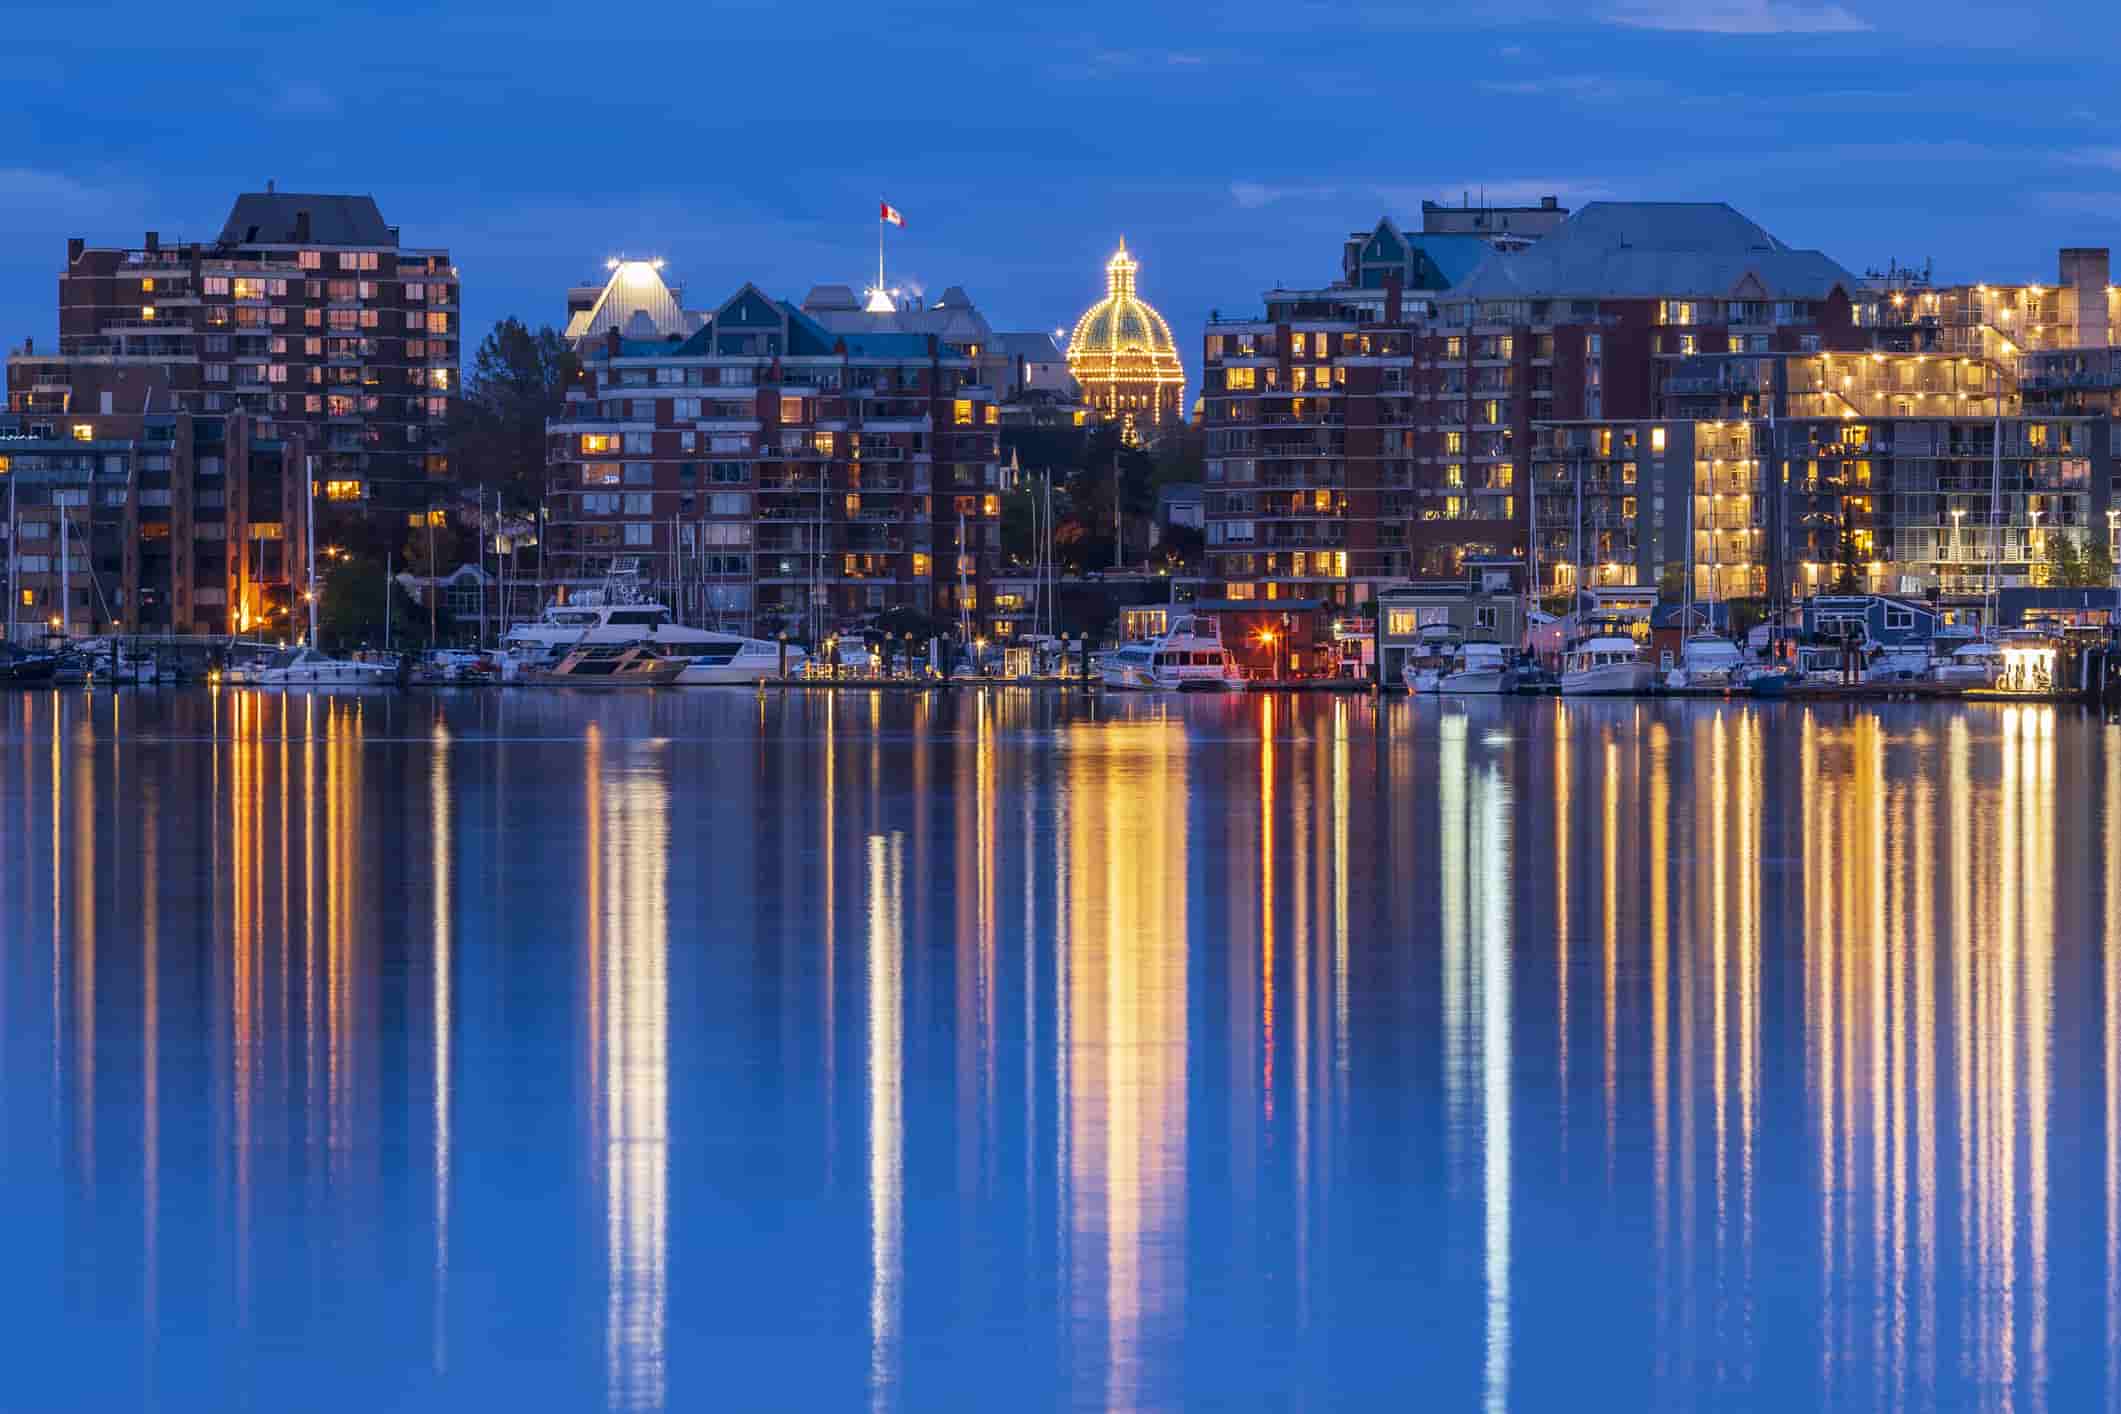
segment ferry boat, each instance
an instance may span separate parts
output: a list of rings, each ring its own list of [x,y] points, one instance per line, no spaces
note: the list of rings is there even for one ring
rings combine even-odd
[[[1244,682],[1234,659],[1223,645],[1215,619],[1186,615],[1177,619],[1168,632],[1156,639],[1129,644],[1103,656],[1101,666],[1102,683],[1108,688],[1126,690],[1241,690]]]
[[[514,626],[503,639],[502,677],[516,681],[526,668],[547,666],[575,646],[649,643],[662,658],[683,660],[678,685],[747,685],[779,676],[783,664],[782,645],[776,642],[678,625],[666,606],[614,589],[580,591],[568,603],[549,605],[538,619]],[[803,649],[789,644],[786,649],[786,670],[791,677],[799,674],[807,657]]]
[[[1655,666],[1644,660],[1638,643],[1623,623],[1593,621],[1581,638],[1571,645],[1564,658],[1561,679],[1561,695],[1639,695],[1651,692],[1657,677]]]

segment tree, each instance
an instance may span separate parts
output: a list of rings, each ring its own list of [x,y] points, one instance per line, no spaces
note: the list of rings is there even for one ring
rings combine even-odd
[[[1171,524],[1163,528],[1156,550],[1157,557],[1167,564],[1174,566],[1194,566],[1201,562],[1205,547],[1205,531],[1201,528],[1187,525]]]
[[[2048,586],[2074,588],[2112,588],[2114,567],[2109,549],[2102,539],[2085,541],[2067,532],[2053,531],[2045,537],[2041,566],[2041,582]]]
[[[410,647],[426,643],[427,613],[393,579],[387,583],[384,562],[365,556],[348,556],[333,560],[324,567],[318,607],[320,645],[328,652],[344,652],[365,647],[382,648],[386,629],[386,602],[390,635],[394,647]]]
[[[518,510],[537,506],[544,482],[546,455],[545,421],[564,412],[565,393],[578,373],[580,363],[561,335],[548,326],[533,331],[513,316],[501,321],[480,343],[453,408],[448,437],[453,481],[502,491]]]

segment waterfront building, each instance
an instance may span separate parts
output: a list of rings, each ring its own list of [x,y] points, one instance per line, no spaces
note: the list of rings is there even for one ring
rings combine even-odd
[[[1527,554],[1530,509],[1523,482],[1537,421],[1655,415],[1658,359],[1715,350],[1853,350],[1864,340],[1851,311],[1858,280],[1819,252],[1794,250],[1722,203],[1598,203],[1494,242],[1454,222],[1410,236],[1387,221],[1344,246],[1341,282],[1323,290],[1268,292],[1263,318],[1212,321],[1205,342],[1209,573],[1205,593],[1263,597],[1313,596],[1358,605],[1392,582],[1454,576],[1467,559]]]
[[[307,444],[286,425],[240,413],[223,416],[163,412],[89,417],[54,436],[19,414],[0,416],[0,547],[7,568],[8,621],[17,640],[35,640],[48,631],[204,634],[285,632],[303,616],[307,571],[305,532]]]
[[[1378,595],[1378,623],[1383,659],[1383,681],[1398,683],[1408,654],[1416,649],[1424,635],[1447,631],[1456,638],[1487,640],[1514,647],[1524,637],[1523,600],[1507,574],[1496,576],[1476,572],[1454,579],[1413,581],[1385,589]]]
[[[999,423],[995,389],[977,380],[987,323],[957,287],[930,305],[913,299],[872,311],[841,286],[817,286],[799,306],[747,284],[713,307],[688,312],[652,261],[622,261],[613,266],[604,287],[569,319],[583,368],[563,414],[548,424],[546,575],[563,585],[594,585],[615,567],[639,570],[687,621],[812,639],[896,608],[996,638],[1014,633],[1020,616],[997,610],[989,591],[999,560]]]
[[[1079,317],[1067,344],[1067,362],[1086,402],[1101,415],[1121,422],[1137,437],[1151,436],[1160,425],[1184,419],[1184,370],[1168,325],[1161,314],[1136,293],[1139,265],[1123,241],[1106,265],[1107,294]]]
[[[85,238],[70,239],[59,281],[57,352],[40,352],[31,338],[7,358],[8,407],[34,436],[128,440],[125,420],[145,414],[247,419],[258,441],[301,441],[326,501],[347,508],[374,506],[387,518],[426,509],[432,483],[448,477],[445,429],[459,379],[461,290],[458,270],[444,249],[408,246],[369,196],[284,193],[269,189],[238,195],[219,234],[208,240],[167,240],[149,230],[138,245],[93,245]]]

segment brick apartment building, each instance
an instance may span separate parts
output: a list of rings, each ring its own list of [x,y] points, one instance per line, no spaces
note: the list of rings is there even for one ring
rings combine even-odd
[[[370,197],[268,191],[238,196],[218,236],[208,241],[169,241],[149,230],[138,245],[102,246],[72,238],[58,285],[57,351],[39,351],[31,339],[7,358],[8,406],[32,433],[95,440],[141,414],[250,418],[260,440],[300,439],[314,459],[320,494],[332,503],[373,506],[387,516],[426,509],[430,483],[448,477],[445,425],[458,382],[461,328],[459,275],[446,250],[406,247]]]
[[[654,262],[616,262],[605,285],[572,292],[569,328],[584,368],[565,415],[548,423],[547,574],[563,584],[592,585],[613,568],[634,567],[685,620],[811,639],[904,607],[949,623],[967,619],[977,635],[1006,636],[1015,618],[998,613],[990,588],[999,560],[999,446],[996,390],[977,380],[988,327],[961,289],[883,313],[866,308],[844,286],[818,286],[799,307],[746,285],[710,310],[687,311]]]
[[[7,574],[5,625],[14,641],[36,641],[50,631],[285,635],[302,617],[301,587],[307,582],[303,466],[308,447],[300,437],[264,436],[259,421],[245,414],[201,415],[185,412],[102,416],[52,435],[18,414],[0,414],[0,552]]]

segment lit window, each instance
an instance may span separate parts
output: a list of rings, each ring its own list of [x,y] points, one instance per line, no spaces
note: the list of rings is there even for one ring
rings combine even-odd
[[[1666,430],[1662,427],[1653,427],[1651,434],[1651,447],[1653,452],[1658,453],[1664,452],[1666,448]]]
[[[954,424],[959,425],[970,425],[974,422],[973,413],[973,404],[967,400],[957,400],[954,404]]]
[[[914,553],[913,558],[913,575],[918,578],[927,578],[931,572],[931,561],[929,555],[922,553]]]
[[[580,452],[585,455],[591,455],[616,452],[620,450],[620,441],[617,434],[605,433],[586,433],[580,435]]]
[[[327,501],[348,501],[361,499],[363,491],[363,483],[358,480],[329,480],[324,483],[324,493]]]
[[[141,311],[141,316],[143,321],[152,322],[156,319],[156,307],[152,305],[143,305]]]
[[[785,423],[799,423],[804,420],[803,399],[799,397],[784,397],[780,401],[780,420]]]
[[[94,429],[92,424],[87,423],[73,424],[71,431],[73,439],[78,442],[88,442],[94,440]]]

